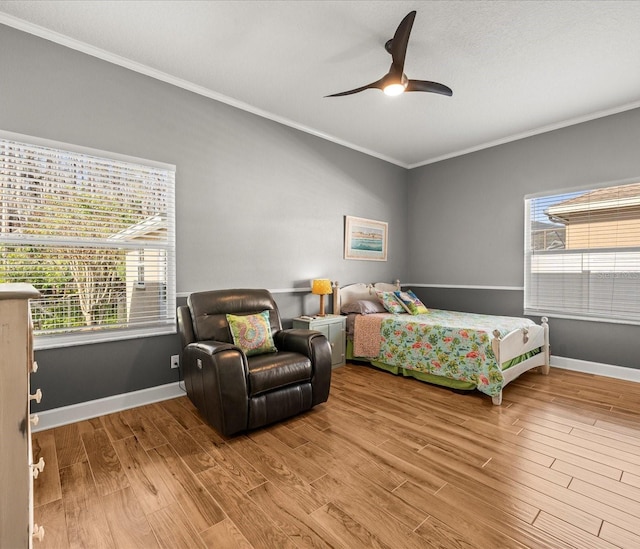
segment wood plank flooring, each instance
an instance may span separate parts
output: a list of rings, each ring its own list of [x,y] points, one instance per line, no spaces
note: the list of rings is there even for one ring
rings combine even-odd
[[[350,363],[334,371],[330,401],[288,421],[234,438],[224,439],[204,423],[186,396],[33,434],[34,462],[43,456],[47,465],[35,484],[35,521],[45,526],[45,539],[36,548],[283,548],[387,548],[500,549],[640,548],[640,384],[552,368],[549,377],[530,371],[506,387],[502,407],[493,407],[490,398],[477,393],[459,393]]]

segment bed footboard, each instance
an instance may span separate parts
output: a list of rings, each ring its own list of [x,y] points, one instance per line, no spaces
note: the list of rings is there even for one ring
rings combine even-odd
[[[541,324],[508,333],[504,338],[500,338],[500,334],[495,330],[492,342],[492,348],[497,361],[501,366],[506,362],[533,350],[541,349],[541,352],[503,371],[504,382],[503,387],[523,373],[535,367],[541,366],[541,373],[545,375],[549,373],[549,363],[550,355],[548,318],[542,317]],[[502,390],[499,395],[492,397],[493,404],[500,405],[502,401]]]

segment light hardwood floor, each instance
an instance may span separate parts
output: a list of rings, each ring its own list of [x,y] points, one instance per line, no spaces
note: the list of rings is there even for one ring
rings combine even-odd
[[[34,548],[148,548],[154,547],[287,548],[292,547],[487,548],[640,548],[640,384],[555,369],[546,377],[532,370],[506,388],[502,407],[493,407],[490,398],[477,393],[461,394],[353,364],[334,371],[330,401],[286,422],[226,440],[204,424],[186,396],[38,433],[33,436],[34,460],[44,457],[47,465],[35,485],[35,520],[46,528],[45,539]]]

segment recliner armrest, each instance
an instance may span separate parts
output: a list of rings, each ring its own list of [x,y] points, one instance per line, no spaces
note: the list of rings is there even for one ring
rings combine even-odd
[[[240,348],[230,343],[211,340],[201,341],[193,342],[187,346],[193,349],[197,349],[201,352],[211,355],[213,355],[225,350],[234,350],[242,354],[243,354]]]
[[[308,357],[311,362],[313,370],[312,383],[312,400],[314,406],[328,399],[332,369],[332,355],[330,343],[324,334],[318,331],[303,329],[288,329],[279,331],[274,334],[274,343],[279,351],[296,352]]]
[[[321,332],[305,329],[284,329],[274,333],[274,342],[276,347],[279,351],[294,352],[302,354],[312,360],[314,351],[314,340],[319,337],[327,339]],[[316,345],[321,341],[316,341],[315,344]]]

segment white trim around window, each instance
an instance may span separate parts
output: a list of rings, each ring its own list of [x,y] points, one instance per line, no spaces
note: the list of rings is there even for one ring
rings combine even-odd
[[[23,135],[0,131],[0,282],[27,282],[41,292],[41,297],[31,302],[36,348],[47,348],[149,336],[175,332],[175,166],[163,163]]]
[[[640,324],[640,178],[592,186],[525,197],[525,314],[532,315],[625,324]]]

